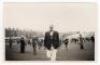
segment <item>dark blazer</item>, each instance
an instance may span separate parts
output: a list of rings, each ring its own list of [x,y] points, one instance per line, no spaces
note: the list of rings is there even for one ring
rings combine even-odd
[[[44,44],[45,47],[50,50],[52,45],[56,50],[59,46],[59,33],[56,31],[55,30],[52,36],[52,37],[51,39],[50,32],[47,32],[45,33]]]

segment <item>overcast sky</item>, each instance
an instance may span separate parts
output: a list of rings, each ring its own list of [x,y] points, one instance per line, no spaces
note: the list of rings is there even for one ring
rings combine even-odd
[[[97,16],[96,11],[97,11],[96,4],[94,3],[5,3],[4,6],[4,27],[13,27],[22,29],[31,30],[31,29],[37,31],[43,31],[43,32],[48,30],[49,29],[49,25],[53,24],[55,28],[55,30],[59,31],[59,32],[76,31],[95,31],[96,29]]]

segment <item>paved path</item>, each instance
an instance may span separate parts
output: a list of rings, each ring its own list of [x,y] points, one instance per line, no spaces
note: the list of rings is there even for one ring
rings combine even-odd
[[[85,60],[91,60],[89,61],[94,60],[94,44],[90,41],[91,42],[86,42],[84,43],[85,49],[83,50],[80,49],[78,44],[72,43],[69,44],[67,49],[64,45],[63,43],[58,50],[57,56],[57,60],[60,61],[78,61],[76,60],[85,61],[83,60],[87,61]],[[38,54],[37,55],[33,55],[33,53],[32,46],[28,45],[26,47],[26,53],[22,54],[19,52],[20,48],[19,49],[19,44],[15,43],[14,45],[13,43],[13,47],[14,48],[10,49],[7,44],[6,47],[6,60],[19,60],[17,61],[22,60],[24,60],[31,61],[29,60],[34,61],[32,60],[36,61],[39,60],[39,61],[43,60],[42,61],[46,60],[50,60],[46,57],[46,53],[43,47],[40,51],[38,48],[37,52]]]

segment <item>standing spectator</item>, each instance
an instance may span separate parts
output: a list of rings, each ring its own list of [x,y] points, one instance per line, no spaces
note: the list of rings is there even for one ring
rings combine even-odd
[[[21,53],[25,53],[25,44],[26,46],[25,42],[24,37],[21,37],[20,44],[21,42],[20,47],[20,51]]]
[[[94,44],[95,40],[94,36],[91,37],[91,38],[91,39]]]
[[[35,36],[33,39],[32,37],[32,41],[33,51],[34,55],[37,55],[37,49],[36,51],[37,46],[36,48],[37,42],[37,38]]]
[[[66,39],[65,38],[64,43],[67,49],[68,47],[68,39]]]
[[[10,36],[9,43],[9,47],[12,48],[12,45],[13,41]]]
[[[81,33],[79,33],[80,39],[79,37],[80,40],[80,44],[79,42],[80,46],[80,49],[84,49],[83,40]]]

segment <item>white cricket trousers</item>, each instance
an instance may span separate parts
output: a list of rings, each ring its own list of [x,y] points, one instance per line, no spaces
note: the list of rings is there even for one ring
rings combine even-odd
[[[51,46],[51,50],[46,50],[47,54],[47,56],[51,61],[55,61],[56,59],[56,57],[57,49],[55,49],[52,47]]]

